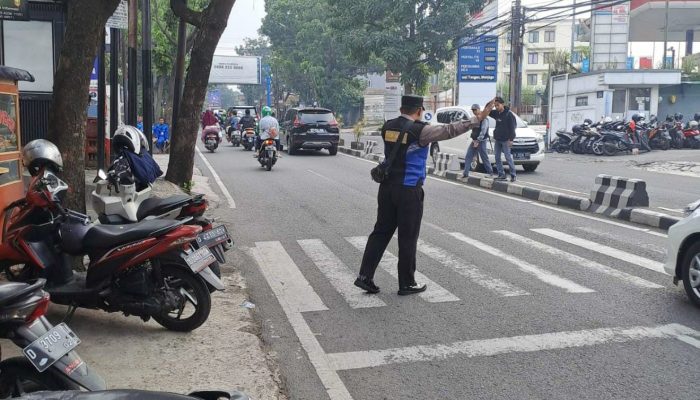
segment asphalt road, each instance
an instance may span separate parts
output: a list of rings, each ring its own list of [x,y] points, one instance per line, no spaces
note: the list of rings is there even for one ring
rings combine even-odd
[[[606,174],[641,179],[646,182],[652,210],[675,216],[682,216],[682,209],[688,204],[700,199],[700,150],[670,150],[668,151],[654,151],[637,155],[620,155],[612,157],[603,157],[587,155],[547,153],[544,161],[535,172],[526,172],[520,167],[516,167],[520,182],[539,188],[585,197],[589,196],[597,175]],[[470,140],[467,135],[463,135],[450,141],[450,149],[441,146],[443,151],[453,153],[464,153]],[[377,152],[382,152],[381,137],[364,136],[362,140],[374,140],[378,142]],[[354,139],[352,135],[345,133],[344,137],[347,146]]]
[[[330,156],[324,151],[283,157],[270,173],[259,167],[250,152],[228,146],[205,156],[236,203],[230,217],[236,252],[262,327],[262,335],[278,363],[291,399],[542,399],[586,399],[697,398],[697,358],[700,353],[700,313],[660,270],[666,237],[660,232],[432,178],[427,181],[417,280],[429,284],[424,295],[398,297],[395,261],[388,257],[374,279],[383,291],[376,296],[363,295],[351,285],[361,260],[360,250],[375,221],[377,185],[369,179],[370,163],[344,155]],[[398,248],[394,240],[387,250],[395,256]]]

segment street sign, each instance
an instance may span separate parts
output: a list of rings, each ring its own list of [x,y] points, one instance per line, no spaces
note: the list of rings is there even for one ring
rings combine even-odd
[[[487,35],[470,38],[465,45],[460,47],[458,53],[458,82],[497,82],[498,58],[498,41],[496,36]]]
[[[28,20],[28,0],[0,0],[0,20]]]
[[[128,29],[128,7],[127,0],[121,0],[114,13],[108,20],[105,26],[109,28],[124,29]]]
[[[634,69],[634,61],[635,61],[634,57],[631,56],[627,58],[627,62],[626,66],[628,70],[630,70]]]

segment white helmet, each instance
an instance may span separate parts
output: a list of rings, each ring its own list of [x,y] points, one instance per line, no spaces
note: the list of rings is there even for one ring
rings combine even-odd
[[[692,129],[697,129],[699,124],[698,121],[692,120],[689,123],[689,128]]]
[[[24,146],[22,150],[22,160],[24,165],[29,171],[32,176],[35,176],[41,168],[47,166],[55,172],[59,172],[63,167],[62,157],[60,152],[56,145],[49,141],[44,139],[37,139],[31,141]]]
[[[614,120],[611,117],[607,116],[604,118],[604,122],[607,123],[611,122]]]
[[[130,151],[140,155],[141,149],[141,135],[143,135],[138,129],[133,126],[127,125],[122,125],[115,132],[111,140],[113,149],[120,150],[125,147]]]

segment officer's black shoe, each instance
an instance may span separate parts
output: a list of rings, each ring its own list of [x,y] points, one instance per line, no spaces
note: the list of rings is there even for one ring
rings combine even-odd
[[[375,283],[371,280],[358,278],[355,280],[354,285],[362,289],[371,294],[375,294],[380,292],[380,288],[374,284]]]
[[[418,293],[423,292],[427,289],[427,285],[425,284],[420,285],[416,284],[413,284],[415,285],[400,288],[398,292],[398,295],[409,295]]]

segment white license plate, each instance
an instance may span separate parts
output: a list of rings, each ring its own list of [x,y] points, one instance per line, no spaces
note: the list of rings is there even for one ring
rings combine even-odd
[[[313,128],[315,129],[309,129],[307,133],[318,134],[326,133],[326,130],[324,129],[319,129]]]
[[[530,154],[528,153],[514,153],[514,159],[517,160],[523,160],[530,159]]]
[[[183,257],[185,261],[192,270],[193,272],[198,273],[207,267],[216,260],[214,255],[211,252],[208,247],[202,247],[197,250]]]
[[[45,334],[23,349],[24,354],[39,372],[43,372],[61,358],[80,344],[80,340],[77,336],[64,322],[50,329],[50,330]]]

